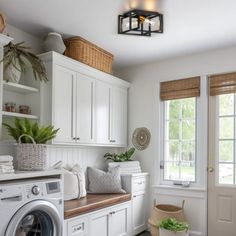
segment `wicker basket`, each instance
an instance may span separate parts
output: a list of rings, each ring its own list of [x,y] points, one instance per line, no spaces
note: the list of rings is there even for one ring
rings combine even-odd
[[[1,12],[0,14],[0,32],[1,34],[4,30],[6,26],[6,21],[4,16]]]
[[[29,171],[36,170],[34,171],[41,170],[45,170],[46,166],[46,145],[42,144],[36,144],[34,140],[31,136],[24,134],[19,137],[17,149],[17,165],[19,170],[24,170]],[[21,139],[24,135],[28,137],[32,140],[32,144],[28,143],[21,143]]]
[[[151,235],[154,236],[159,236],[159,229],[158,225],[159,225],[161,220],[171,217],[183,222],[186,222],[186,219],[184,213],[184,205],[185,201],[183,201],[182,206],[183,207],[179,207],[177,206],[164,204],[156,205],[153,210],[151,216],[148,221],[150,225]]]
[[[76,37],[69,38],[63,41],[65,42],[66,48],[65,55],[81,62],[97,69],[111,74],[112,72],[113,55],[110,53],[97,46],[86,40],[78,36]]]

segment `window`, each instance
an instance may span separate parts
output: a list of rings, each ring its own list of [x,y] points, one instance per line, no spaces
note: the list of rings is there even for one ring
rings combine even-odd
[[[190,97],[192,98],[177,99],[164,102],[164,158],[163,162],[164,166],[164,180],[171,181],[175,180],[184,181],[189,181],[196,182],[196,173],[195,169],[196,165],[195,161],[196,161],[196,109],[197,104],[196,97]]]
[[[216,150],[218,162],[216,167],[218,174],[218,183],[221,184],[232,184],[230,185],[236,184],[236,175],[235,171],[236,165],[236,155],[235,151],[236,139],[236,94],[227,94],[225,95],[218,95],[218,127],[217,146],[218,150]]]

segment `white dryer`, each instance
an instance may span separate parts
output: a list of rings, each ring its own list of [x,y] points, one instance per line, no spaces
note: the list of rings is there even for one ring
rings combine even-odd
[[[61,179],[53,178],[49,179],[21,180],[10,182],[0,182],[0,236],[62,236],[63,216],[63,207],[64,209],[63,201],[62,186]]]

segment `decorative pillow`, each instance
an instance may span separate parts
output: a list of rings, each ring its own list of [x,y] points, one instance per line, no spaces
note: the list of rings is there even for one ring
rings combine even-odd
[[[74,165],[71,171],[77,176],[78,182],[79,193],[78,196],[80,198],[85,197],[87,193],[86,190],[86,182],[85,175],[82,169],[79,165],[75,165],[75,167]]]
[[[88,184],[88,188],[90,193],[125,193],[121,186],[121,181],[119,169],[119,166],[112,168],[107,172],[105,172],[101,170],[90,167],[87,168]]]
[[[78,198],[79,194],[78,181],[78,179],[76,175],[70,171],[66,169],[63,169],[64,179],[64,200],[70,200]]]

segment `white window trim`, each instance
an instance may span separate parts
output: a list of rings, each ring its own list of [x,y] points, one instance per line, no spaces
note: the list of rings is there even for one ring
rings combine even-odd
[[[197,97],[196,116],[196,126],[197,130],[196,135],[196,148],[197,152],[196,153],[196,182],[192,182],[189,188],[193,187],[194,188],[198,187],[207,188],[207,171],[208,149],[208,110],[207,77],[205,76],[201,76],[201,96]],[[164,180],[164,170],[160,168],[161,161],[164,161],[164,153],[165,135],[164,131],[165,125],[164,107],[165,105],[163,101],[159,101],[159,112],[158,110],[159,115],[159,131],[160,133],[158,145],[160,148],[158,152],[158,161],[156,161],[159,174],[157,176],[157,183],[161,185],[172,186],[174,181],[168,181]],[[160,95],[160,91],[158,91],[158,95]]]

